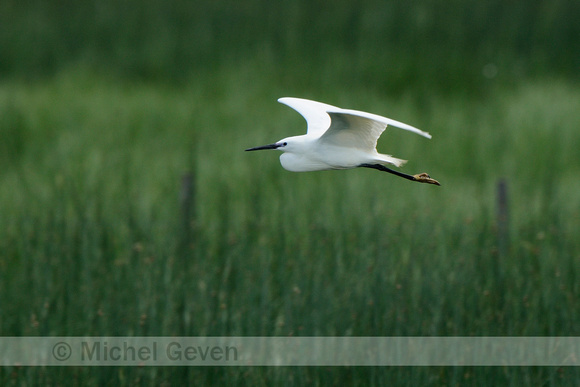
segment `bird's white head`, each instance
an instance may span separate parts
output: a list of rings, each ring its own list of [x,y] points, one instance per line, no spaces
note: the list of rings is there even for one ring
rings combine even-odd
[[[246,149],[245,151],[254,151],[259,150],[276,149],[285,152],[291,152],[296,149],[299,143],[302,143],[296,138],[304,136],[297,136],[285,138],[275,143],[256,147]]]
[[[315,140],[306,136],[293,136],[281,140],[275,143],[246,149],[246,151],[250,151],[270,149],[276,149],[282,151],[283,153],[280,157],[281,165],[287,170],[295,172],[301,172],[330,169],[328,165],[320,162],[315,155],[316,152],[313,153],[312,145]]]

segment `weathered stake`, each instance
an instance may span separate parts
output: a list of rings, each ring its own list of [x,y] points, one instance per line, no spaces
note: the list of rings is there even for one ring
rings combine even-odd
[[[498,253],[502,256],[506,254],[509,249],[510,242],[509,239],[509,213],[508,192],[507,181],[503,178],[497,182],[497,220],[496,218],[497,226],[497,243]]]
[[[194,176],[192,172],[187,172],[181,177],[180,200],[181,238],[180,244],[183,250],[190,247],[194,241],[195,217],[195,193]]]

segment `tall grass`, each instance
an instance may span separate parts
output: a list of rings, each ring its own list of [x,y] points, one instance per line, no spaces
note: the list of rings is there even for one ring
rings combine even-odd
[[[403,170],[414,173],[426,171],[443,183],[441,187],[414,184],[370,169],[297,174],[282,170],[275,152],[248,155],[243,149],[305,131],[301,116],[274,101],[286,89],[297,95],[314,96],[317,85],[303,85],[263,74],[261,80],[242,64],[236,71],[224,68],[176,88],[112,82],[79,73],[67,73],[43,83],[4,82],[0,87],[0,162],[0,266],[2,270],[0,329],[2,336],[74,335],[238,335],[337,335],[342,336],[451,335],[578,336],[579,244],[576,234],[580,218],[578,134],[578,90],[565,82],[536,82],[471,98],[432,95],[427,98],[391,97],[366,89],[326,89],[323,100],[337,105],[377,112],[432,132],[432,141],[390,128],[379,143],[380,150],[410,160]],[[424,368],[420,369],[374,368],[173,369],[169,368],[30,369],[8,368],[0,373],[4,384],[64,383],[70,381],[95,383],[148,384],[188,382],[251,384],[371,384],[460,384],[485,378],[499,384],[566,384],[580,375],[573,369]],[[502,177],[508,184],[509,221],[507,250],[498,248],[496,184]],[[180,207],[181,178],[189,172],[194,175],[195,209],[186,220]]]

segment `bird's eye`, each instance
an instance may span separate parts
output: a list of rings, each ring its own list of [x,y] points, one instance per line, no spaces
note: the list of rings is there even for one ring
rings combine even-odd
[[[284,141],[283,146],[287,146],[287,142],[285,142]]]

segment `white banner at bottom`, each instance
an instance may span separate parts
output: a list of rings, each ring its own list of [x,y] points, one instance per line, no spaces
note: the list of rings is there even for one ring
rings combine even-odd
[[[575,337],[0,337],[0,366],[576,366],[580,365],[580,337]]]

